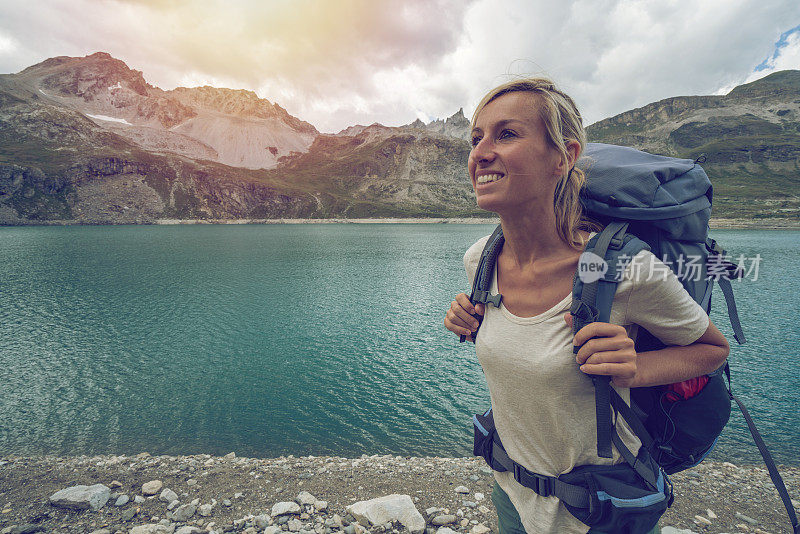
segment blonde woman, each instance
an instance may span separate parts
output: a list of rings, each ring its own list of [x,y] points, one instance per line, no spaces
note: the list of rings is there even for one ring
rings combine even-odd
[[[513,81],[491,90],[478,105],[472,120],[472,147],[467,165],[479,208],[499,214],[505,242],[497,259],[492,292],[504,296],[499,308],[472,305],[465,292],[456,296],[445,316],[445,327],[457,335],[471,336],[479,326],[476,316],[483,316],[475,347],[488,384],[497,431],[510,458],[532,472],[555,477],[582,465],[620,463],[622,459],[615,448],[612,459],[597,456],[594,391],[585,374],[610,375],[613,386],[627,402],[630,387],[673,383],[712,372],[726,360],[729,348],[726,340],[674,277],[649,276],[663,265],[646,250],[635,257],[615,295],[610,323],[590,323],[573,336],[570,309],[573,279],[579,257],[596,227],[582,217],[579,195],[585,176],[574,166],[587,142],[581,118],[572,99],[543,78]],[[498,514],[501,533],[597,533],[575,518],[555,496],[542,496],[518,483],[511,472],[495,472],[496,483],[492,495]],[[667,347],[637,354],[632,338],[638,324],[657,336]],[[471,283],[486,237],[468,249],[463,260]],[[641,443],[619,417],[615,429],[634,455]],[[573,345],[582,346],[576,357]]]

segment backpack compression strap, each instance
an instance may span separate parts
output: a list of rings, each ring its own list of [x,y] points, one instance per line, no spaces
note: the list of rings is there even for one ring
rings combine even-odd
[[[727,259],[727,253],[713,239],[709,238],[706,241],[706,248],[708,252],[708,274],[710,278],[710,282],[700,303],[704,310],[708,311],[710,307],[710,299],[714,281],[718,282],[725,299],[729,318],[735,339],[740,344],[744,344],[746,340],[740,322],[731,284],[731,279],[739,279],[744,276],[743,269]]]
[[[785,507],[794,532],[796,534],[800,533],[800,526],[790,497],[787,491],[783,480],[767,447],[755,425],[755,424],[744,404],[732,393],[730,370],[729,366],[726,362],[724,369],[727,380],[727,386],[729,395],[736,403],[745,419],[747,426],[762,457],[766,466],[771,479]]]
[[[486,305],[491,304],[498,309],[503,298],[501,294],[491,295],[490,292],[494,266],[498,255],[504,243],[504,239],[501,225],[498,225],[487,241],[482,252],[475,274],[470,299],[473,305],[479,303]],[[474,317],[479,321],[479,327],[483,317],[475,313]],[[464,342],[467,336],[461,335],[460,342]],[[473,343],[477,334],[477,329],[472,337]]]
[[[585,284],[580,276],[582,266],[580,262],[574,281],[572,305],[570,311],[573,316],[573,332],[577,333],[580,329],[592,322],[609,322],[611,307],[617,286],[628,262],[640,251],[649,247],[642,241],[631,236],[626,236],[627,223],[615,221],[608,224],[601,233],[591,239],[587,245],[586,252],[592,253],[607,263],[601,278]],[[610,376],[590,375],[595,391],[597,438],[597,453],[599,457],[612,458],[612,441],[622,443],[616,436],[613,428],[611,412],[612,406]],[[581,348],[575,345],[574,354]]]

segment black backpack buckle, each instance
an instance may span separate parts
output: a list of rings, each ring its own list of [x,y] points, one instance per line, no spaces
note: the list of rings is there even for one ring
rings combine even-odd
[[[513,471],[514,479],[520,484],[533,490],[539,495],[543,497],[547,497],[553,494],[554,490],[553,478],[544,476],[531,472],[515,462],[513,466]]]
[[[499,308],[502,300],[502,295],[500,294],[491,295],[490,291],[476,290],[473,299],[473,303],[492,304],[495,308]]]

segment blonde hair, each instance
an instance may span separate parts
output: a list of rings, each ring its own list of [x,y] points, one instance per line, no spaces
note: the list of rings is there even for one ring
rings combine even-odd
[[[551,146],[558,150],[564,162],[568,162],[567,143],[571,141],[579,142],[581,154],[587,142],[581,116],[572,98],[557,88],[551,80],[544,78],[524,78],[504,83],[488,92],[478,104],[471,121],[471,128],[475,127],[476,119],[485,106],[502,95],[513,92],[529,92],[538,96],[537,103],[538,112],[546,131],[546,137]],[[590,231],[599,230],[600,225],[584,216],[579,196],[586,181],[584,172],[575,166],[573,161],[573,166],[559,181],[555,188],[554,201],[554,210],[558,235],[563,241],[576,248],[582,248],[585,244],[578,231],[583,230]]]

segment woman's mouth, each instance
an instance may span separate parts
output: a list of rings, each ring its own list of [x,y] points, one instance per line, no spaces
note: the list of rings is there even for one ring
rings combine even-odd
[[[503,176],[503,174],[494,173],[496,174],[485,174],[477,177],[477,184],[484,184],[494,182],[500,180]]]

